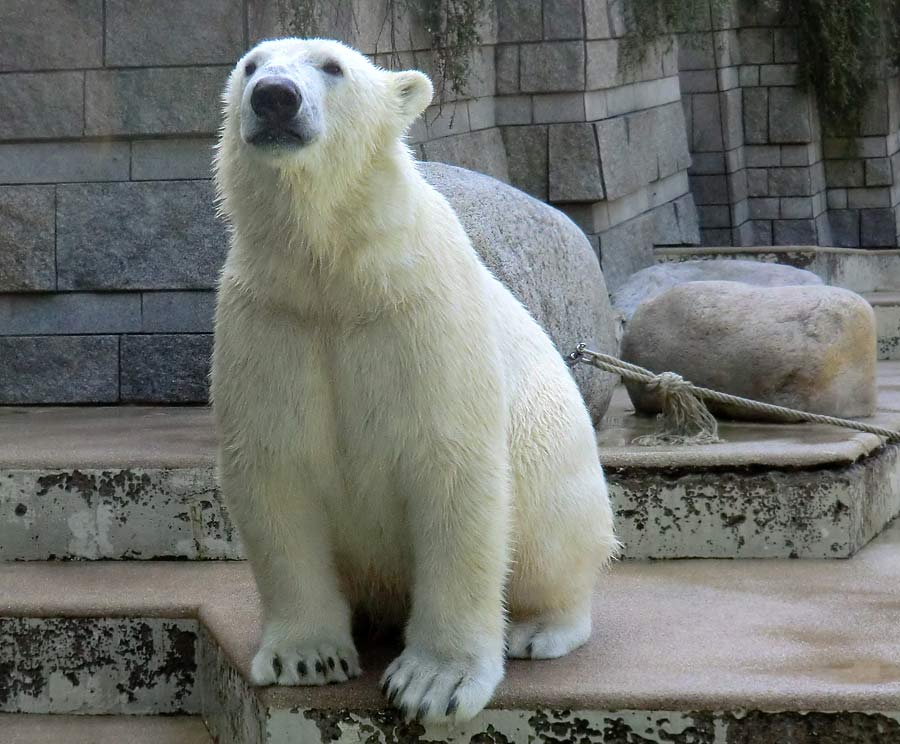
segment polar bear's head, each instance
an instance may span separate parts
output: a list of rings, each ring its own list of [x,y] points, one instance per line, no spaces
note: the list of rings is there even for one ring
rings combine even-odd
[[[397,139],[431,101],[432,85],[425,75],[417,71],[392,72],[375,66],[361,54],[337,41],[289,38],[262,42],[244,56],[231,73],[225,93],[225,124],[222,136],[222,147],[240,151],[240,155],[278,167],[313,165],[318,162],[326,168],[340,168],[342,162],[361,159]]]

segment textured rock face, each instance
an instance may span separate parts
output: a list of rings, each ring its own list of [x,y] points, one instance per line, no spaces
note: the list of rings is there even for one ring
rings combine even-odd
[[[561,354],[568,354],[581,342],[600,352],[615,353],[612,309],[597,258],[581,230],[560,212],[505,184],[477,173],[437,163],[421,163],[420,168],[427,181],[445,196],[460,218],[475,248],[488,267],[528,309],[553,340]],[[582,367],[574,373],[595,423],[605,414],[616,378],[612,375]]]
[[[785,265],[745,260],[695,260],[678,263],[670,262],[655,265],[634,273],[612,296],[613,307],[628,321],[639,305],[682,283],[694,281],[731,281],[760,286],[823,285],[822,279],[812,272]]]
[[[622,358],[657,372],[674,371],[698,385],[766,402],[817,413],[847,417],[871,416],[876,406],[876,336],[873,310],[863,298],[847,290],[826,286],[754,287],[735,282],[709,281],[682,284],[639,306],[628,324],[622,344]],[[627,385],[635,408],[647,413],[659,410],[658,398],[640,385]],[[714,411],[739,418],[756,418],[760,416],[710,405]]]

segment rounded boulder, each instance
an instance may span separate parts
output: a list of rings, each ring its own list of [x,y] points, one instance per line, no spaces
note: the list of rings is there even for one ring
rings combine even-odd
[[[759,401],[815,413],[843,417],[866,417],[876,412],[876,333],[873,309],[862,297],[848,290],[827,286],[756,287],[737,282],[704,281],[681,284],[638,306],[628,324],[622,342],[622,359],[659,373],[671,370],[697,385]],[[639,383],[627,383],[628,392],[637,410],[650,414],[660,410],[658,396]],[[765,420],[760,414],[710,403],[711,411],[735,418]]]
[[[568,355],[581,342],[598,351],[615,355],[614,316],[598,260],[584,233],[561,212],[500,181],[472,171],[438,163],[419,163],[424,178],[445,197],[458,215],[475,249],[488,268],[528,310],[549,335],[561,355]],[[607,409],[617,377],[582,365],[573,372],[594,423],[598,422]]]
[[[612,294],[612,305],[627,322],[642,302],[648,301],[677,285],[694,281],[734,281],[756,286],[773,286],[823,285],[822,279],[812,272],[786,265],[746,260],[692,260],[681,262],[667,262],[654,265],[638,271]]]

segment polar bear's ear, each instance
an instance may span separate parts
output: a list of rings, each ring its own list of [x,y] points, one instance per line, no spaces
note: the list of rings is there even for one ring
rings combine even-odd
[[[403,125],[411,123],[416,117],[424,111],[431,101],[433,94],[433,85],[427,76],[419,71],[410,70],[393,73],[393,82],[400,104],[400,110],[404,119]]]

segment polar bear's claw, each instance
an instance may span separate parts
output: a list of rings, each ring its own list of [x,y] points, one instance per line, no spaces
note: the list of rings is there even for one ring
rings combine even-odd
[[[293,686],[300,685],[320,685],[344,682],[359,676],[361,672],[356,651],[352,646],[337,647],[329,644],[296,644],[283,643],[265,646],[258,651],[252,663],[251,676],[253,683],[260,686],[277,685]]]
[[[471,719],[483,709],[503,675],[502,659],[494,660],[477,659],[462,661],[444,660],[429,652],[408,648],[388,668],[383,677],[382,689],[387,696],[389,704],[396,706],[404,720],[416,719],[426,723],[456,723]]]

